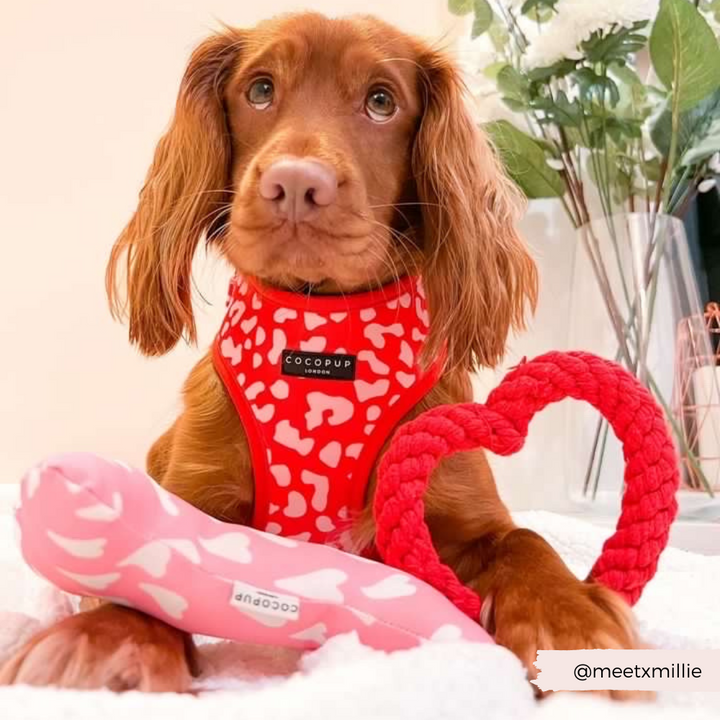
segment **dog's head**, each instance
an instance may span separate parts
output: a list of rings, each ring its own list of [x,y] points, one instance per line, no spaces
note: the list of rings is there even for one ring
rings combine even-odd
[[[182,335],[196,339],[191,300],[191,261],[201,236],[217,247],[238,271],[297,292],[347,293],[380,285],[405,273],[422,272],[430,308],[431,328],[426,347],[426,361],[445,348],[450,367],[492,366],[501,357],[510,327],[522,326],[526,301],[535,302],[536,269],[514,227],[520,199],[464,105],[462,82],[448,56],[374,18],[330,19],[312,13],[272,19],[250,30],[226,29],[203,42],[193,54],[181,84],[173,122],[159,143],[136,212],[115,245],[108,268],[108,291],[116,313],[124,309],[116,283],[121,258],[125,258],[131,339],[148,355],[162,354],[174,346]]]

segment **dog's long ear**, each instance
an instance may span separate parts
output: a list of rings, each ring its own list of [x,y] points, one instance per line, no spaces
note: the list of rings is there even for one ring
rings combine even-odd
[[[534,309],[537,295],[536,266],[516,230],[515,223],[523,203],[521,195],[505,174],[492,148],[471,117],[465,102],[463,83],[456,69],[445,55],[425,48],[419,54],[424,100],[424,111],[413,148],[413,169],[423,216],[423,238],[426,261],[423,277],[431,316],[431,327],[425,350],[427,362],[445,349],[448,368],[474,369],[480,366],[492,367],[501,359],[510,329],[523,327],[527,303]]]
[[[196,330],[192,310],[191,285],[191,264],[198,242],[204,233],[210,234],[227,208],[231,152],[223,100],[223,89],[233,67],[244,37],[241,32],[229,29],[207,39],[194,51],[182,81],[171,126],[159,142],[134,215],[114,245],[106,272],[106,288],[114,317],[129,316],[129,338],[145,355],[160,355],[171,349],[184,333],[189,341],[195,342]]]

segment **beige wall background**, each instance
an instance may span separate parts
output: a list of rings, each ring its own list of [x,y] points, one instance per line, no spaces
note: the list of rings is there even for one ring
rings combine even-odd
[[[222,315],[228,270],[212,258],[198,257],[196,285],[209,304],[197,303],[201,349],[181,347],[158,361],[141,358],[126,342],[126,328],[110,320],[104,293],[104,268],[112,242],[129,217],[156,142],[170,117],[178,84],[191,48],[221,21],[241,26],[275,13],[309,8],[330,14],[373,13],[410,31],[451,44],[452,37],[465,32],[462,22],[447,13],[444,0],[276,0],[255,4],[242,0],[126,0],[119,2],[30,0],[4,3],[0,28],[0,241],[0,482],[15,482],[28,466],[50,452],[86,449],[141,465],[148,446],[167,426],[178,411],[178,392],[184,376],[209,343]],[[534,205],[523,224],[542,266],[543,296],[533,331],[512,343],[509,361],[564,344],[568,269],[572,254],[567,247],[568,235],[550,206]],[[504,495],[517,507],[557,506],[564,503],[563,413],[555,411],[541,418],[522,457],[496,463]],[[478,379],[478,392],[481,397],[495,381],[491,374]]]

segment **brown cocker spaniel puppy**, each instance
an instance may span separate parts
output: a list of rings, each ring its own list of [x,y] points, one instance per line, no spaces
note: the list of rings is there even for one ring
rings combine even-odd
[[[183,78],[172,123],[160,141],[135,213],[114,247],[108,269],[108,291],[117,315],[127,307],[130,339],[147,355],[163,355],[183,337],[195,340],[190,263],[202,238],[238,271],[268,285],[304,294],[347,294],[382,286],[408,273],[422,275],[431,317],[423,361],[445,360],[440,380],[404,420],[437,405],[471,400],[471,372],[500,361],[510,329],[522,327],[526,307],[534,305],[537,289],[536,268],[514,225],[522,202],[465,106],[460,75],[448,56],[374,18],[328,19],[313,13],[271,19],[250,30],[228,28],[204,41],[193,54]],[[426,499],[426,516],[441,558],[486,599],[481,620],[500,642],[518,655],[533,676],[537,649],[628,648],[637,643],[630,613],[621,599],[606,588],[576,579],[546,542],[535,533],[515,526],[499,497],[486,458],[480,451],[449,457],[434,474]],[[189,686],[195,659],[191,639],[158,620],[116,605],[101,605],[67,619],[31,640],[0,672],[2,682],[181,691]],[[150,450],[147,469],[164,487],[215,517],[242,525],[251,521],[254,489],[248,441],[236,411],[208,353],[192,370],[183,388],[184,412]],[[374,481],[370,478],[364,510],[353,520],[352,543],[358,550],[371,547],[374,533],[371,511]]]

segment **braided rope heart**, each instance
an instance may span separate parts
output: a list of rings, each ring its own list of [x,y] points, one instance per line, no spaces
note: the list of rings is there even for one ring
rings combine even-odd
[[[625,464],[625,485],[621,512],[614,534],[606,541],[589,577],[620,593],[632,605],[656,571],[659,556],[667,544],[670,526],[677,512],[676,491],[680,480],[676,451],[661,409],[637,379],[617,364],[583,352],[564,353],[552,352],[518,366],[491,392],[485,404],[472,403],[435,407],[398,430],[380,465],[374,508],[377,530],[376,545],[385,563],[409,572],[434,586],[470,617],[478,618],[482,601],[476,593],[461,583],[450,568],[440,562],[424,518],[423,496],[431,473],[443,458],[453,453],[482,447],[498,455],[511,455],[522,448],[531,418],[548,405],[568,397],[586,401],[602,413],[623,445]]]

